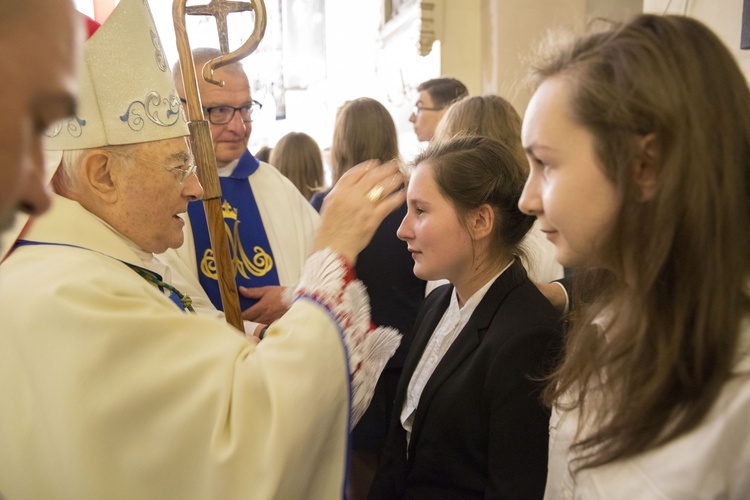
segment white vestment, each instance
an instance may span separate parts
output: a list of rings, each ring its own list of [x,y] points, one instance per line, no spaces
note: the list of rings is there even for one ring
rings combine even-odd
[[[139,258],[121,236],[75,202],[56,196],[51,210],[36,220],[24,240],[76,246],[46,244],[19,246],[0,267],[0,498],[111,499],[180,498],[325,499],[342,497],[346,464],[351,386],[356,396],[357,373],[350,376],[348,367],[367,362],[372,346],[360,352],[341,323],[353,298],[345,295],[334,307],[313,290],[300,295],[287,314],[270,327],[265,339],[256,346],[223,321],[187,314],[155,287],[120,261],[138,264]],[[302,282],[315,282],[318,262],[304,270]],[[342,279],[332,284],[322,279],[326,293],[341,289]]]

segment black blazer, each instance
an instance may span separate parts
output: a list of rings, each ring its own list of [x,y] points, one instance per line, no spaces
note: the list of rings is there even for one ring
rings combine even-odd
[[[429,339],[449,304],[453,287],[448,284],[433,291],[425,301],[417,318],[412,348],[408,354],[397,390],[389,434],[369,497],[373,500],[403,498],[441,499],[496,498],[523,499],[542,498],[546,481],[549,411],[540,403],[541,376],[548,374],[557,360],[562,339],[558,314],[527,276],[523,267],[516,261],[492,285],[465,326],[438,365],[424,389],[416,412],[407,459],[406,434],[401,425],[400,415],[409,382]]]

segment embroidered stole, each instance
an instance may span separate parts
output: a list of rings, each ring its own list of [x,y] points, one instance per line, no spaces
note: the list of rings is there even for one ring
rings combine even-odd
[[[62,243],[43,242],[23,240],[18,239],[13,247],[42,245],[61,246],[80,249],[95,252],[118,261],[127,266],[147,281],[153,284],[163,293],[169,292],[168,297],[174,303],[183,311],[187,310],[194,313],[192,306],[190,297],[180,292],[172,286],[164,282],[159,274],[155,272],[115,258],[101,252],[91,249],[75,245]]]
[[[231,175],[227,177],[219,177],[222,191],[222,209],[231,257],[235,272],[235,279],[238,286],[257,287],[280,284],[271,247],[248,179],[259,167],[259,162],[249,151],[245,151]],[[223,310],[220,295],[214,257],[210,242],[203,204],[200,200],[188,204],[188,215],[191,222],[200,282],[216,309]],[[240,306],[243,311],[258,301],[240,296]]]

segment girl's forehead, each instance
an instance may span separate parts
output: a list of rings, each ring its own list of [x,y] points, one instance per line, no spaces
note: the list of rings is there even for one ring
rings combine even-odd
[[[434,182],[433,172],[430,163],[427,161],[423,161],[416,165],[411,171],[409,177],[409,185],[416,184],[421,186],[432,181]]]

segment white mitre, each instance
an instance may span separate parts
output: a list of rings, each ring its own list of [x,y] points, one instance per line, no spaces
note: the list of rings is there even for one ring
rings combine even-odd
[[[79,106],[75,117],[57,123],[46,132],[45,148],[49,150],[70,150],[148,142],[185,136],[189,133],[184,115],[151,13],[146,0],[121,0],[110,16],[84,45],[82,62],[79,66]]]

